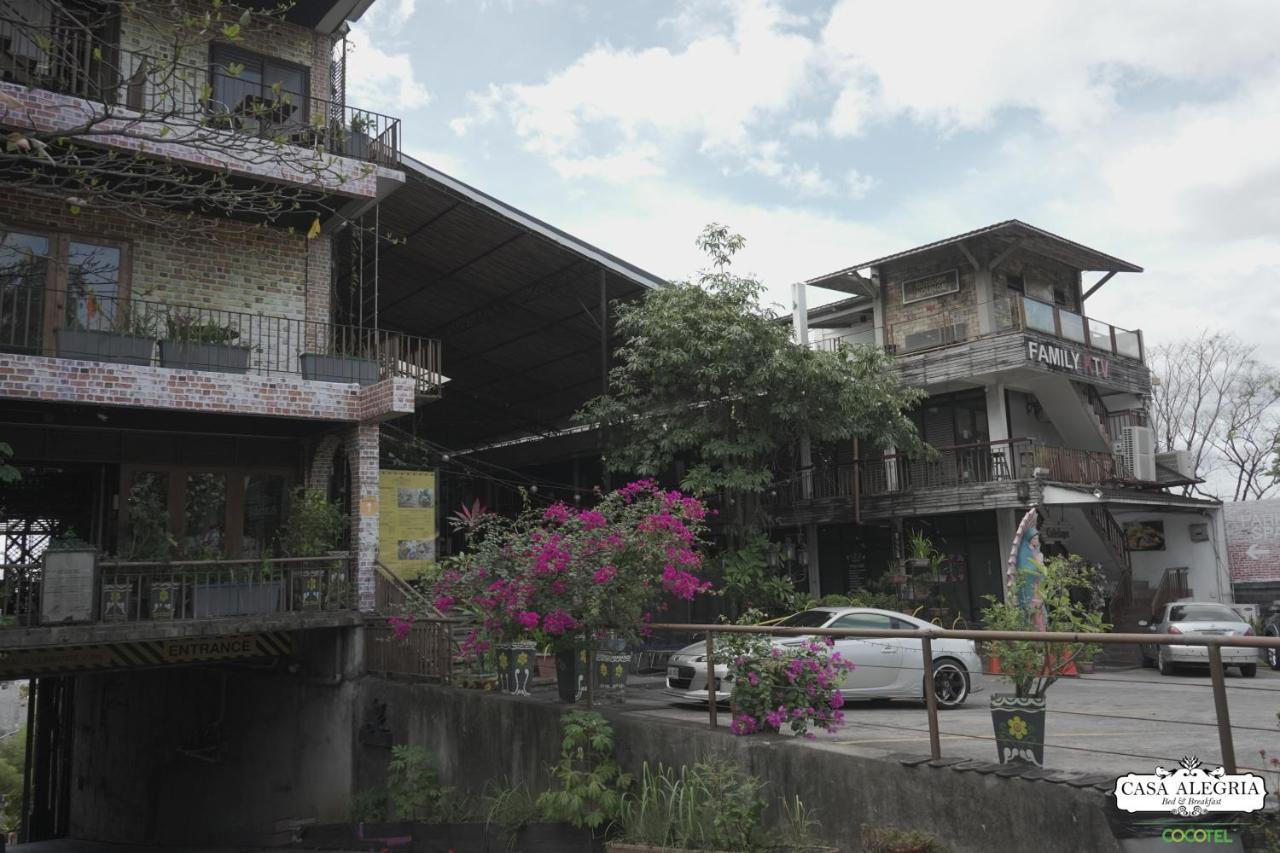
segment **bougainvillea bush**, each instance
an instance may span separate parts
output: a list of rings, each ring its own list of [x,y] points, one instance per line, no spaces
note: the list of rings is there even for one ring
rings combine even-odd
[[[487,513],[461,526],[467,537],[467,551],[446,563],[434,586],[435,604],[442,609],[459,607],[474,614],[480,625],[463,650],[481,654],[491,643],[530,638],[564,648],[577,634],[613,632],[633,639],[652,618],[652,612],[664,593],[689,601],[711,586],[697,576],[702,560],[699,551],[708,511],[700,500],[677,491],[663,491],[651,479],[632,483],[604,496],[594,508],[580,509],[559,502],[545,508],[527,507],[515,520]]]
[[[811,737],[810,727],[834,732],[843,721],[843,695],[839,689],[852,665],[833,649],[833,639],[789,641],[783,646],[772,645],[765,636],[737,635],[726,640],[725,659],[731,684],[732,730],[740,735],[764,731],[780,732],[785,728],[796,734]]]

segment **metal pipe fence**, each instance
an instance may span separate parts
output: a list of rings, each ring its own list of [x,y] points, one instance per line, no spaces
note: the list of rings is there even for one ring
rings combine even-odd
[[[1215,721],[1224,767],[1228,773],[1236,773],[1237,767],[1221,649],[1226,646],[1259,649],[1280,648],[1280,637],[1231,635],[1194,635],[1050,632],[926,629],[910,630],[831,628],[787,628],[771,626],[656,623],[650,626],[654,630],[706,635],[706,665],[709,725],[717,726],[717,705],[714,651],[716,635],[740,634],[761,636],[854,638],[859,639],[907,639],[920,640],[920,667],[895,667],[917,669],[923,674],[933,671],[932,641],[943,639],[983,641],[1026,641],[1053,644],[1124,645],[1177,645],[1206,647],[1211,680]],[[942,758],[941,739],[936,698],[933,690],[923,690],[928,728],[896,727],[929,735],[931,758]],[[1054,745],[1055,748],[1105,753],[1109,750]],[[1280,694],[1280,688],[1243,687],[1239,689],[1259,689]],[[1130,753],[1113,753],[1132,757],[1161,758]],[[995,739],[966,734],[959,737],[988,740]],[[1170,720],[1175,724],[1186,721]],[[1107,716],[1089,714],[1081,716]]]

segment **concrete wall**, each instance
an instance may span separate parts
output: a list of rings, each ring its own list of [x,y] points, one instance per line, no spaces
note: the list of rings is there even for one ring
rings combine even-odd
[[[1154,589],[1158,584],[1166,568],[1189,567],[1188,580],[1192,594],[1196,599],[1229,602],[1233,601],[1225,559],[1225,547],[1222,541],[1220,512],[1214,512],[1207,517],[1198,513],[1139,510],[1113,510],[1113,514],[1122,527],[1125,522],[1156,520],[1164,522],[1165,549],[1154,551],[1130,551],[1134,580],[1148,581]],[[1208,524],[1209,537],[1208,541],[1194,542],[1190,540],[1189,527],[1193,524]]]
[[[1009,391],[1008,406],[1011,438],[1033,438],[1039,443],[1057,446],[1065,446],[1062,436],[1043,410],[1038,419],[1032,411],[1028,411],[1028,405],[1036,399],[1033,395],[1017,391]]]
[[[77,838],[166,844],[224,841],[269,843],[279,821],[291,819],[344,820],[349,810],[352,774],[353,710],[358,683],[331,678],[356,650],[335,631],[297,634],[302,669],[297,673],[230,666],[80,675],[76,680],[74,749],[71,778],[71,836]]]
[[[1096,789],[931,766],[910,761],[861,757],[775,736],[736,737],[725,730],[711,732],[704,726],[604,710],[614,726],[619,759],[626,769],[637,772],[644,761],[678,766],[712,753],[740,762],[751,774],[766,782],[770,796],[798,796],[817,813],[828,842],[854,852],[862,823],[920,829],[936,836],[954,853],[1025,853],[1031,838],[1038,853],[1118,850],[1104,811],[1104,795]],[[459,689],[368,679],[362,683],[363,702],[385,703],[393,740],[421,745],[437,754],[447,780],[477,791],[505,776],[513,782],[543,783],[546,766],[558,758],[560,706]],[[356,768],[361,785],[381,784],[386,749],[361,748]]]

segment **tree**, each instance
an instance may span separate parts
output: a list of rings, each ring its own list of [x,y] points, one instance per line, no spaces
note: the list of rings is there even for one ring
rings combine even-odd
[[[1259,499],[1271,493],[1279,482],[1272,462],[1280,421],[1280,373],[1255,359],[1256,348],[1229,334],[1204,332],[1198,337],[1154,347],[1150,363],[1154,381],[1151,412],[1158,450],[1187,450],[1198,475],[1206,480],[1205,484],[1183,487],[1184,494],[1194,493],[1237,500]]]
[[[287,92],[280,83],[238,87],[245,97],[233,104],[218,103],[211,80],[236,81],[245,70],[234,61],[210,67],[210,42],[238,43],[254,30],[270,32],[291,4],[252,12],[218,0],[144,4],[133,0],[47,0],[35,14],[7,4],[0,10],[0,21],[20,63],[12,72],[29,86],[80,97],[68,125],[54,126],[22,97],[0,92],[0,122],[8,131],[0,150],[0,183],[54,199],[76,214],[83,209],[111,210],[137,220],[209,233],[200,216],[239,217],[247,228],[272,223],[317,228],[321,212],[334,212],[326,198],[335,187],[373,170],[366,162],[353,171],[349,160],[334,155],[347,137],[367,131],[372,114],[358,114],[349,121],[322,102],[309,104],[307,92]],[[124,50],[103,35],[126,20],[147,53]],[[236,175],[265,172],[302,177],[291,184],[239,179]],[[201,169],[187,164],[192,158],[207,162]]]
[[[850,347],[837,352],[812,350],[792,343],[788,327],[760,303],[764,285],[755,278],[732,273],[731,260],[746,241],[720,224],[705,227],[697,242],[713,263],[693,281],[678,282],[647,294],[645,300],[617,308],[617,328],[624,341],[616,352],[617,364],[609,373],[609,393],[590,401],[577,416],[581,422],[602,424],[606,431],[609,470],[659,476],[679,460],[688,466],[681,487],[702,494],[719,493],[733,509],[729,524],[741,534],[757,525],[757,498],[774,481],[774,471],[793,468],[797,443],[806,434],[815,442],[845,440],[857,436],[874,445],[916,452],[924,447],[907,412],[924,394],[902,385],[884,353],[869,347]]]

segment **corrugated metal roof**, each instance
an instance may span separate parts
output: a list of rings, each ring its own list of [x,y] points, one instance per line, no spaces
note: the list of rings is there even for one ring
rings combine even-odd
[[[818,286],[824,281],[870,267],[883,265],[980,237],[1000,238],[1008,237],[1008,244],[1022,238],[1024,248],[1062,261],[1081,270],[1129,272],[1143,272],[1141,267],[1015,219],[1011,219],[906,250],[860,263],[808,280],[804,284]]]

